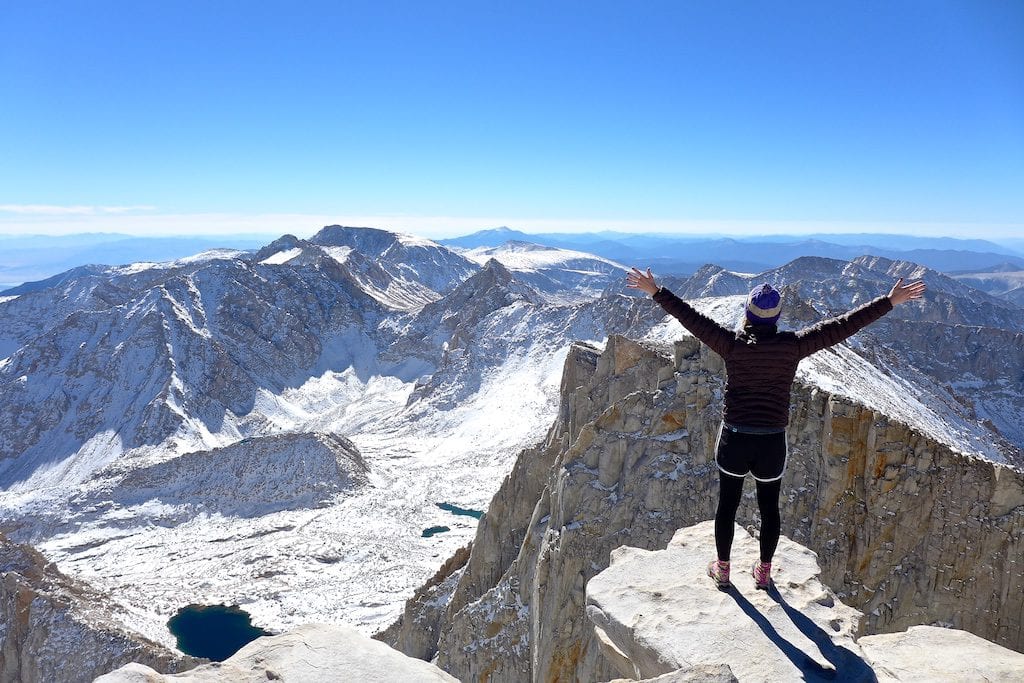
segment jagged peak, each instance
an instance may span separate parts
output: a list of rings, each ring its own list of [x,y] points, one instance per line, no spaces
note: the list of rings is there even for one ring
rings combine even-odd
[[[260,251],[271,249],[282,249],[293,248],[307,243],[303,240],[291,234],[284,234],[265,247]]]
[[[684,298],[746,294],[748,289],[748,280],[747,276],[736,273],[714,264],[705,264],[696,273],[684,281],[678,294]]]
[[[499,294],[504,296],[506,303],[516,300],[526,300],[539,304],[545,301],[539,293],[529,285],[519,279],[514,272],[496,259],[490,258],[480,271],[472,276],[463,284],[470,283],[472,288],[476,291],[488,291],[492,296]]]
[[[346,226],[336,224],[323,227],[309,241],[314,244],[329,246],[355,246],[359,240],[380,240],[389,243],[393,240],[394,234],[386,230],[362,226]]]
[[[484,264],[481,272],[485,272],[493,275],[493,278],[499,281],[508,282],[513,279],[513,275],[511,271],[499,261],[494,258],[490,258]]]
[[[280,254],[289,254],[298,255],[309,243],[291,234],[285,234],[272,242],[255,253],[252,258],[252,263],[262,263],[275,261],[274,257]]]
[[[323,228],[312,237],[308,242],[321,246],[335,246],[350,247],[370,256],[377,256],[397,246],[442,249],[448,249],[431,240],[393,231],[378,228],[331,225]]]
[[[892,266],[894,260],[886,257],[870,255],[865,254],[852,259],[851,263],[861,266],[870,270],[886,270]]]
[[[909,280],[926,279],[932,280],[941,279],[955,290],[959,289],[954,280],[943,273],[915,262],[902,259],[891,259],[877,256],[865,255],[852,260],[850,263],[886,277],[902,277]]]
[[[702,277],[709,277],[725,271],[726,273],[726,269],[716,264],[711,263],[707,263],[703,265],[694,273],[693,278]]]
[[[841,259],[817,256],[801,256],[785,264],[759,274],[760,278],[769,277],[775,274],[784,274],[788,273],[799,274],[810,274],[833,273],[838,274],[848,262]]]
[[[440,310],[450,310],[459,309],[466,315],[468,305],[473,304],[473,309],[489,312],[508,305],[515,301],[525,300],[537,303],[543,303],[542,296],[526,284],[518,280],[513,272],[492,257],[470,277],[464,280],[440,299],[423,307],[423,313],[429,316]]]
[[[767,270],[757,275],[753,280],[760,282],[766,282],[777,287],[793,282],[811,280],[818,281],[831,280],[841,276],[843,270],[849,266],[849,262],[844,260],[813,256],[801,256],[781,266]]]

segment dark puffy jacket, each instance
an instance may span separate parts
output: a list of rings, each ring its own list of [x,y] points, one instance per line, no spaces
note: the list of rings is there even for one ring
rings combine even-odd
[[[663,286],[653,297],[666,311],[678,319],[685,328],[724,359],[727,373],[724,403],[724,419],[728,424],[764,428],[784,428],[788,425],[791,388],[799,361],[812,354],[842,341],[893,309],[888,296],[882,296],[841,316],[824,321],[798,332],[781,332],[768,336],[756,336],[728,329],[698,312]]]

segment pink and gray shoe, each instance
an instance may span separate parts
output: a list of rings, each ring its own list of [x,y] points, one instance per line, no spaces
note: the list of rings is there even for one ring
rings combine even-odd
[[[753,565],[752,572],[756,588],[762,590],[768,590],[772,584],[771,573],[771,563],[767,563],[759,561]]]
[[[709,563],[707,573],[716,583],[716,587],[720,590],[729,590],[732,586],[730,579],[730,563],[716,560]]]

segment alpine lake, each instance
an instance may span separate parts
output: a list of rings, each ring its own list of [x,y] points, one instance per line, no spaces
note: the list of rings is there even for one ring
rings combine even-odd
[[[465,508],[446,502],[434,504],[439,508],[458,516],[468,516],[480,520],[485,512],[469,508]],[[428,538],[437,534],[451,531],[450,527],[442,525],[428,527],[422,531],[422,537]]]
[[[213,661],[222,661],[230,657],[245,645],[259,637],[273,634],[251,624],[251,617],[247,612],[236,606],[191,604],[179,610],[167,623],[170,632],[176,637],[178,649],[191,656],[207,658]]]

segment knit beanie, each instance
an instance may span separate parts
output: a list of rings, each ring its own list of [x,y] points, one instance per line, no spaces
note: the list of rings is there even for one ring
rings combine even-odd
[[[767,283],[753,289],[749,295],[746,310],[746,317],[751,323],[759,325],[773,325],[778,321],[781,311],[781,295]]]

